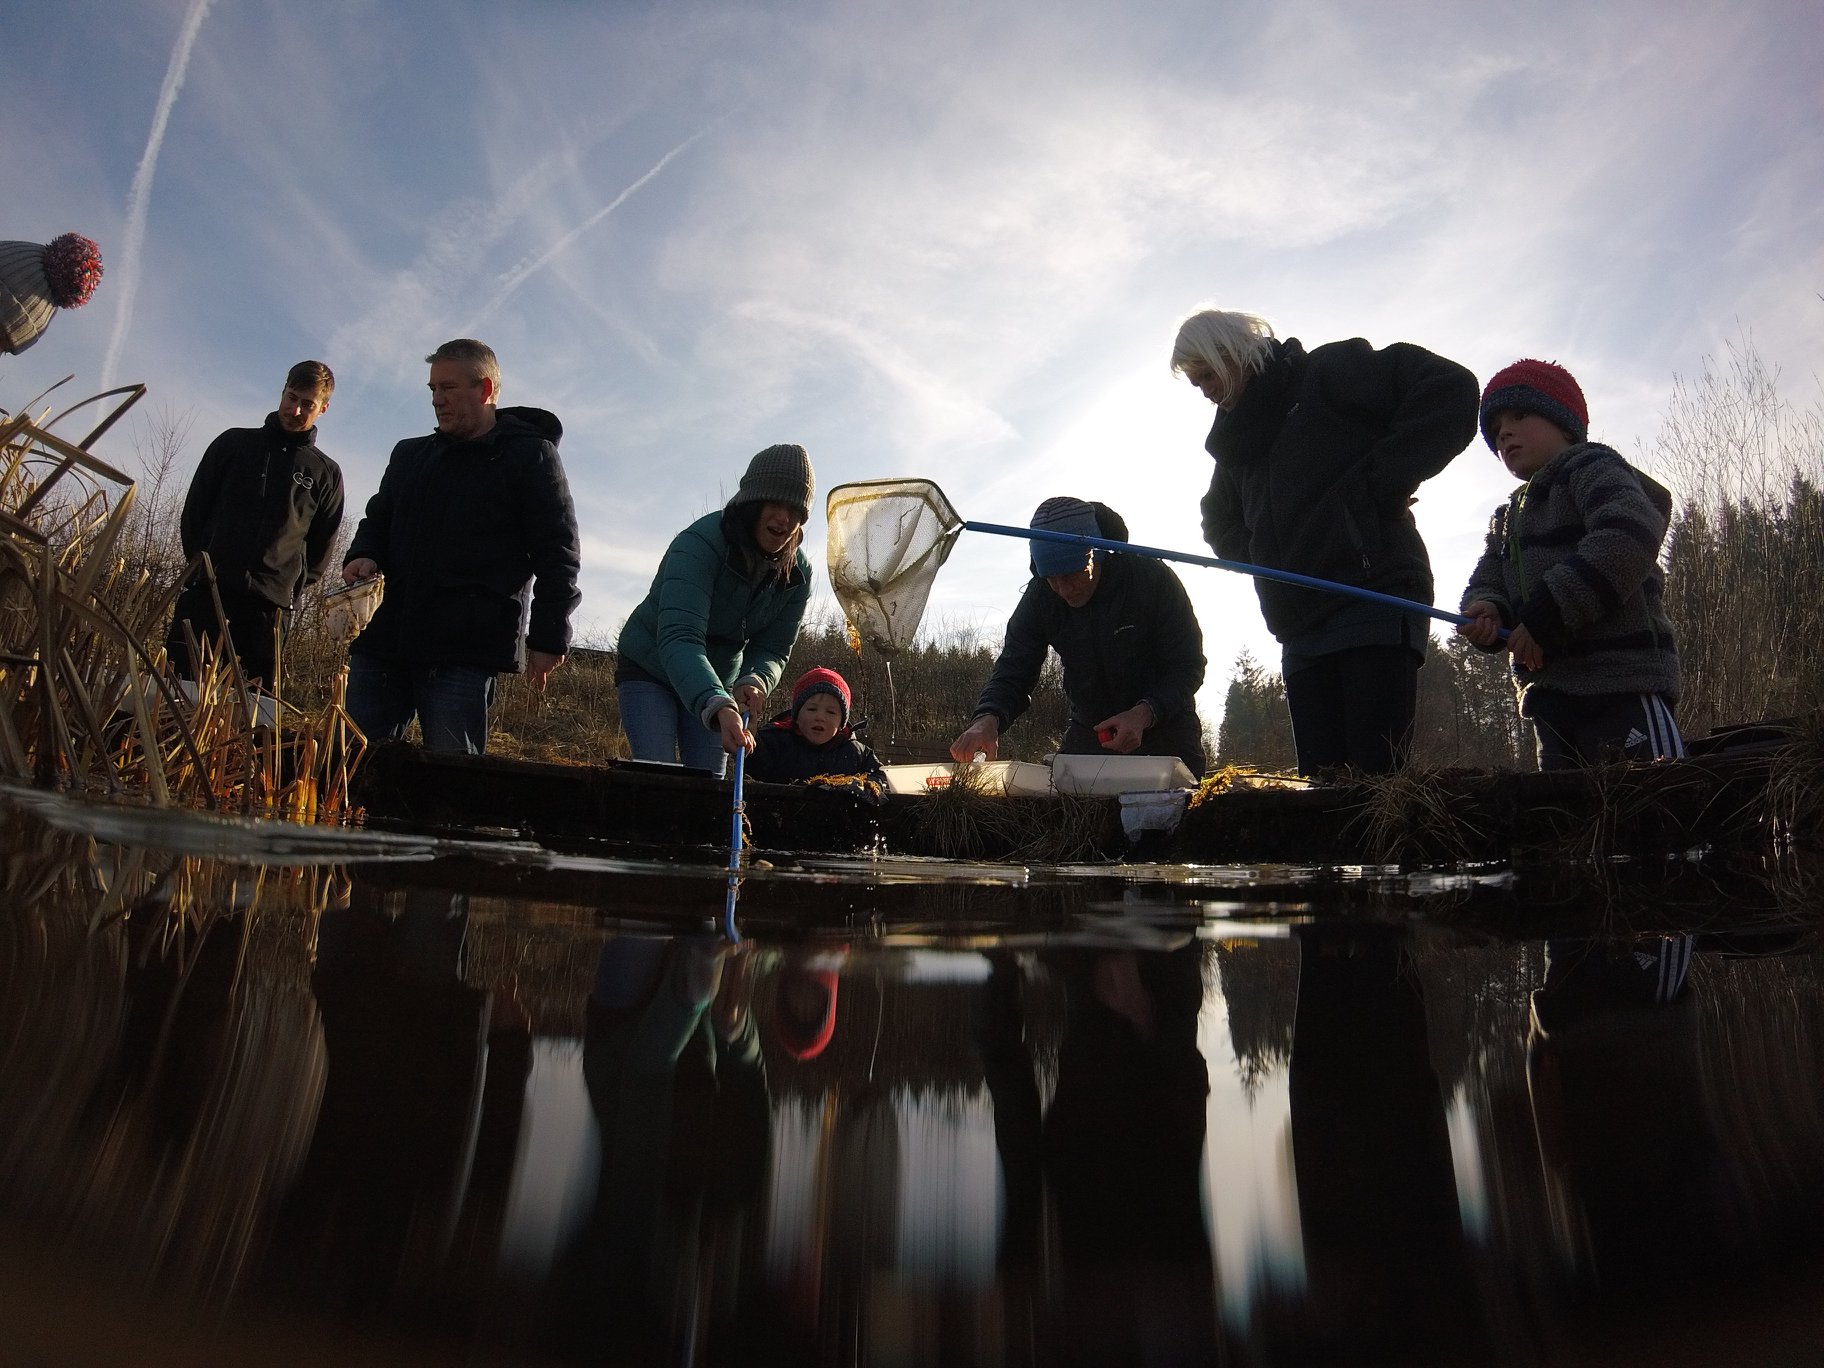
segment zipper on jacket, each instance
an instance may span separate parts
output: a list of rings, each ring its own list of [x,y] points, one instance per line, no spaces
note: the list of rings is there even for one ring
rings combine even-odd
[[[1372,566],[1366,549],[1365,542],[1352,510],[1345,505],[1342,510],[1346,530],[1353,546],[1357,551],[1364,574],[1371,572]]]
[[[1531,486],[1531,478],[1514,493],[1511,500],[1509,524],[1506,530],[1510,561],[1513,566],[1520,592],[1519,599],[1522,604],[1528,598],[1525,568],[1521,546],[1521,529],[1522,515]]]

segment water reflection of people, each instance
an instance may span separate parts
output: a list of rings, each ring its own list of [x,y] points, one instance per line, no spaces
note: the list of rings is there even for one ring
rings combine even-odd
[[[1306,1293],[1295,1324],[1285,1328],[1303,1352],[1395,1361],[1439,1355],[1470,1357],[1485,1340],[1460,1218],[1445,1110],[1430,1055],[1424,1003],[1405,931],[1382,925],[1309,925],[1296,928],[1300,954],[1297,1004],[1288,1080],[1293,1158],[1306,1270]]]
[[[1001,1260],[1013,1288],[1029,1286],[1040,1260],[1047,1193],[1056,1212],[1060,1280],[1050,1287],[1043,1312],[1044,1361],[1066,1363],[1212,1363],[1218,1354],[1213,1262],[1203,1215],[1201,1178],[1209,1075],[1196,1041],[1203,995],[1202,948],[1193,943],[1169,952],[1079,951],[1049,964],[1065,988],[1065,1018],[1051,1103],[1044,1108],[1027,1034],[1022,969],[1008,957],[996,956],[976,1024],[1004,1176],[1006,1201]]]
[[[601,1170],[593,1211],[554,1272],[553,1301],[545,1326],[554,1348],[631,1361],[660,1358],[712,1319],[712,1305],[726,1312],[732,1277],[719,1282],[719,1273],[741,1250],[747,1211],[761,1189],[770,1153],[770,1112],[764,1063],[749,997],[752,951],[716,937],[619,935],[603,945],[587,1007],[583,1072],[601,1140]]]
[[[1738,1180],[1719,1132],[1702,1065],[1698,1018],[1684,991],[1695,943],[1688,934],[1609,942],[1562,940],[1548,943],[1545,980],[1532,996],[1526,1073],[1555,1243],[1574,1301],[1599,1289],[1605,1302],[1666,1305],[1715,1290],[1718,1276],[1743,1254]]]
[[[320,922],[313,981],[328,1059],[327,1077],[309,1156],[281,1211],[267,1263],[269,1288],[335,1314],[402,1316],[435,1331],[468,1331],[499,1240],[530,1070],[530,1028],[511,988],[497,995],[464,982],[461,973],[469,898],[437,889],[386,890],[357,881],[350,908],[326,912]]]

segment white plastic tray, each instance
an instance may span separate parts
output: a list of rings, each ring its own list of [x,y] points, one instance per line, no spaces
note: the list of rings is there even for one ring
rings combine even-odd
[[[950,762],[930,764],[893,764],[884,767],[890,790],[896,794],[924,794],[947,787],[959,770],[972,770],[981,778],[985,791],[1013,796],[1049,796],[1052,791],[1052,772],[1046,765],[1014,761],[989,761],[966,765]]]
[[[1051,771],[1057,792],[1080,796],[1113,796],[1140,790],[1150,791],[1196,787],[1197,779],[1178,757],[1123,755],[1059,755],[1053,757]]]

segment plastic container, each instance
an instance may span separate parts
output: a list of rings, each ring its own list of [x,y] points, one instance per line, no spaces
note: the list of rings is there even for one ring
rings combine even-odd
[[[957,772],[965,769],[975,772],[986,792],[1019,797],[1048,796],[1053,792],[1051,770],[1045,765],[1014,761],[988,761],[966,765],[950,762],[927,764],[896,764],[884,766],[890,791],[895,794],[924,794],[949,786]]]
[[[364,630],[382,600],[384,592],[384,576],[375,575],[326,592],[322,596],[327,629],[340,642],[349,643]]]
[[[1059,754],[1053,757],[1051,767],[1053,782],[1058,792],[1078,796],[1117,796],[1128,792],[1194,788],[1198,780],[1178,757],[1123,755],[1073,755]]]
[[[1138,840],[1145,832],[1173,832],[1182,820],[1189,797],[1189,789],[1175,788],[1162,790],[1137,790],[1122,793],[1119,798],[1121,820],[1124,833],[1130,841]]]

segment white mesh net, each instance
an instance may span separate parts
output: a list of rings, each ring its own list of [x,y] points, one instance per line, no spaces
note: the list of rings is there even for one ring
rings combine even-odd
[[[848,619],[862,639],[889,659],[912,644],[935,577],[962,528],[962,520],[939,488],[929,480],[897,479],[842,484],[830,490],[826,505],[828,560],[832,588]]]

